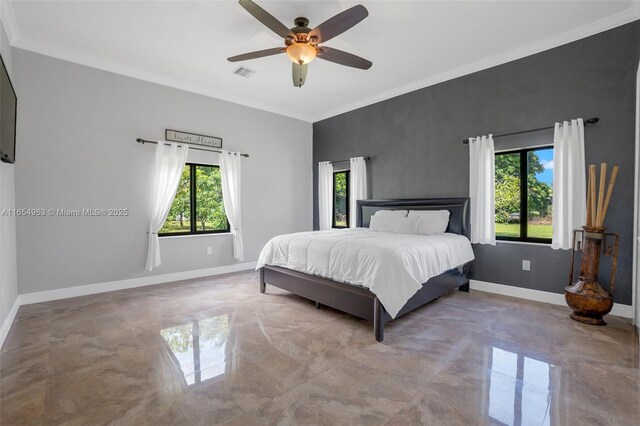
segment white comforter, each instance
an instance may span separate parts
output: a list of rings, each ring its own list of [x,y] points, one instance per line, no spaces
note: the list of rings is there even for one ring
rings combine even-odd
[[[262,250],[257,265],[257,269],[266,265],[278,266],[342,282],[365,287],[375,294],[393,319],[409,299],[431,278],[474,259],[474,255],[469,240],[464,236],[448,233],[432,236],[400,234],[370,231],[366,228],[305,232],[277,236],[270,240]]]

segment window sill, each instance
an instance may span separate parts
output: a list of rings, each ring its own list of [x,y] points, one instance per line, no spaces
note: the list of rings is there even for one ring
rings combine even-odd
[[[500,240],[496,240],[496,243],[512,244],[521,245],[531,245],[536,246],[547,247],[551,248],[551,243],[530,242],[526,241],[518,241]]]
[[[222,236],[232,235],[231,234],[231,232],[223,232],[219,233],[205,233],[201,234],[179,235],[169,235],[159,236],[159,240],[168,239],[186,238],[201,237]]]

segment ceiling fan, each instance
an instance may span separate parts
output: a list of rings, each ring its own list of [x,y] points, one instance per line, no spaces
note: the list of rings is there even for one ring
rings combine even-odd
[[[290,29],[262,8],[250,0],[239,0],[240,5],[259,21],[278,35],[284,38],[284,47],[279,47],[256,51],[227,58],[231,62],[235,62],[259,58],[287,52],[289,58],[293,63],[293,83],[295,87],[302,87],[306,79],[308,64],[316,57],[342,65],[367,70],[372,66],[372,62],[352,54],[340,50],[319,45],[341,34],[354,26],[368,16],[368,10],[362,5],[354,6],[338,14],[312,29],[307,27],[309,20],[304,17],[299,17],[294,20],[296,26]]]

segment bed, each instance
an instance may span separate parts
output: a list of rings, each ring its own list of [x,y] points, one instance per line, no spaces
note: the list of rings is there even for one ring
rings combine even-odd
[[[325,250],[344,250],[344,257],[349,258],[349,253],[360,253],[369,244],[392,247],[387,251],[394,251],[394,243],[400,247],[412,247],[412,236],[394,241],[387,235],[379,235],[366,229],[310,232],[277,237],[270,241],[261,254],[259,262],[260,270],[260,293],[266,292],[266,283],[316,302],[316,307],[328,306],[372,322],[375,339],[379,342],[383,341],[385,324],[404,315],[453,290],[469,291],[470,264],[474,254],[461,256],[464,262],[427,279],[424,283],[417,281],[413,288],[401,289],[411,297],[399,300],[390,300],[393,292],[381,293],[381,287],[359,285],[363,278],[356,278],[354,273],[345,272],[352,282],[345,282],[335,276],[328,278],[321,268],[313,273],[306,273],[291,267],[276,266],[279,262],[268,262],[275,257],[272,252],[265,255],[265,250],[277,251],[278,245],[272,242],[280,237],[279,244],[285,246],[293,241],[301,247],[301,254],[310,243],[328,246]],[[423,249],[437,254],[450,247],[449,252],[439,256],[447,259],[458,250],[455,245],[463,239],[470,249],[468,241],[469,231],[468,198],[436,198],[432,199],[361,200],[357,202],[357,228],[368,228],[372,217],[378,210],[448,210],[450,214],[446,234],[429,239],[429,245]],[[398,279],[391,288],[397,290],[396,284],[403,281]],[[287,257],[299,255],[292,249],[294,253],[287,253]],[[281,238],[296,236],[296,240],[289,240]],[[420,257],[422,252],[418,252],[414,257]]]

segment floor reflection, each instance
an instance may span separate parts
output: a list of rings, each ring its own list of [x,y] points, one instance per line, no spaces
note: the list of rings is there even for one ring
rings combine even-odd
[[[214,317],[164,329],[160,333],[170,350],[173,362],[181,371],[187,385],[197,384],[217,377],[225,373],[226,363],[226,353],[230,328],[230,318],[228,314]]]
[[[526,356],[494,347],[490,356],[489,407],[489,416],[501,424],[510,425],[549,424],[549,416],[546,415],[549,407],[549,398],[552,382],[552,365]]]

